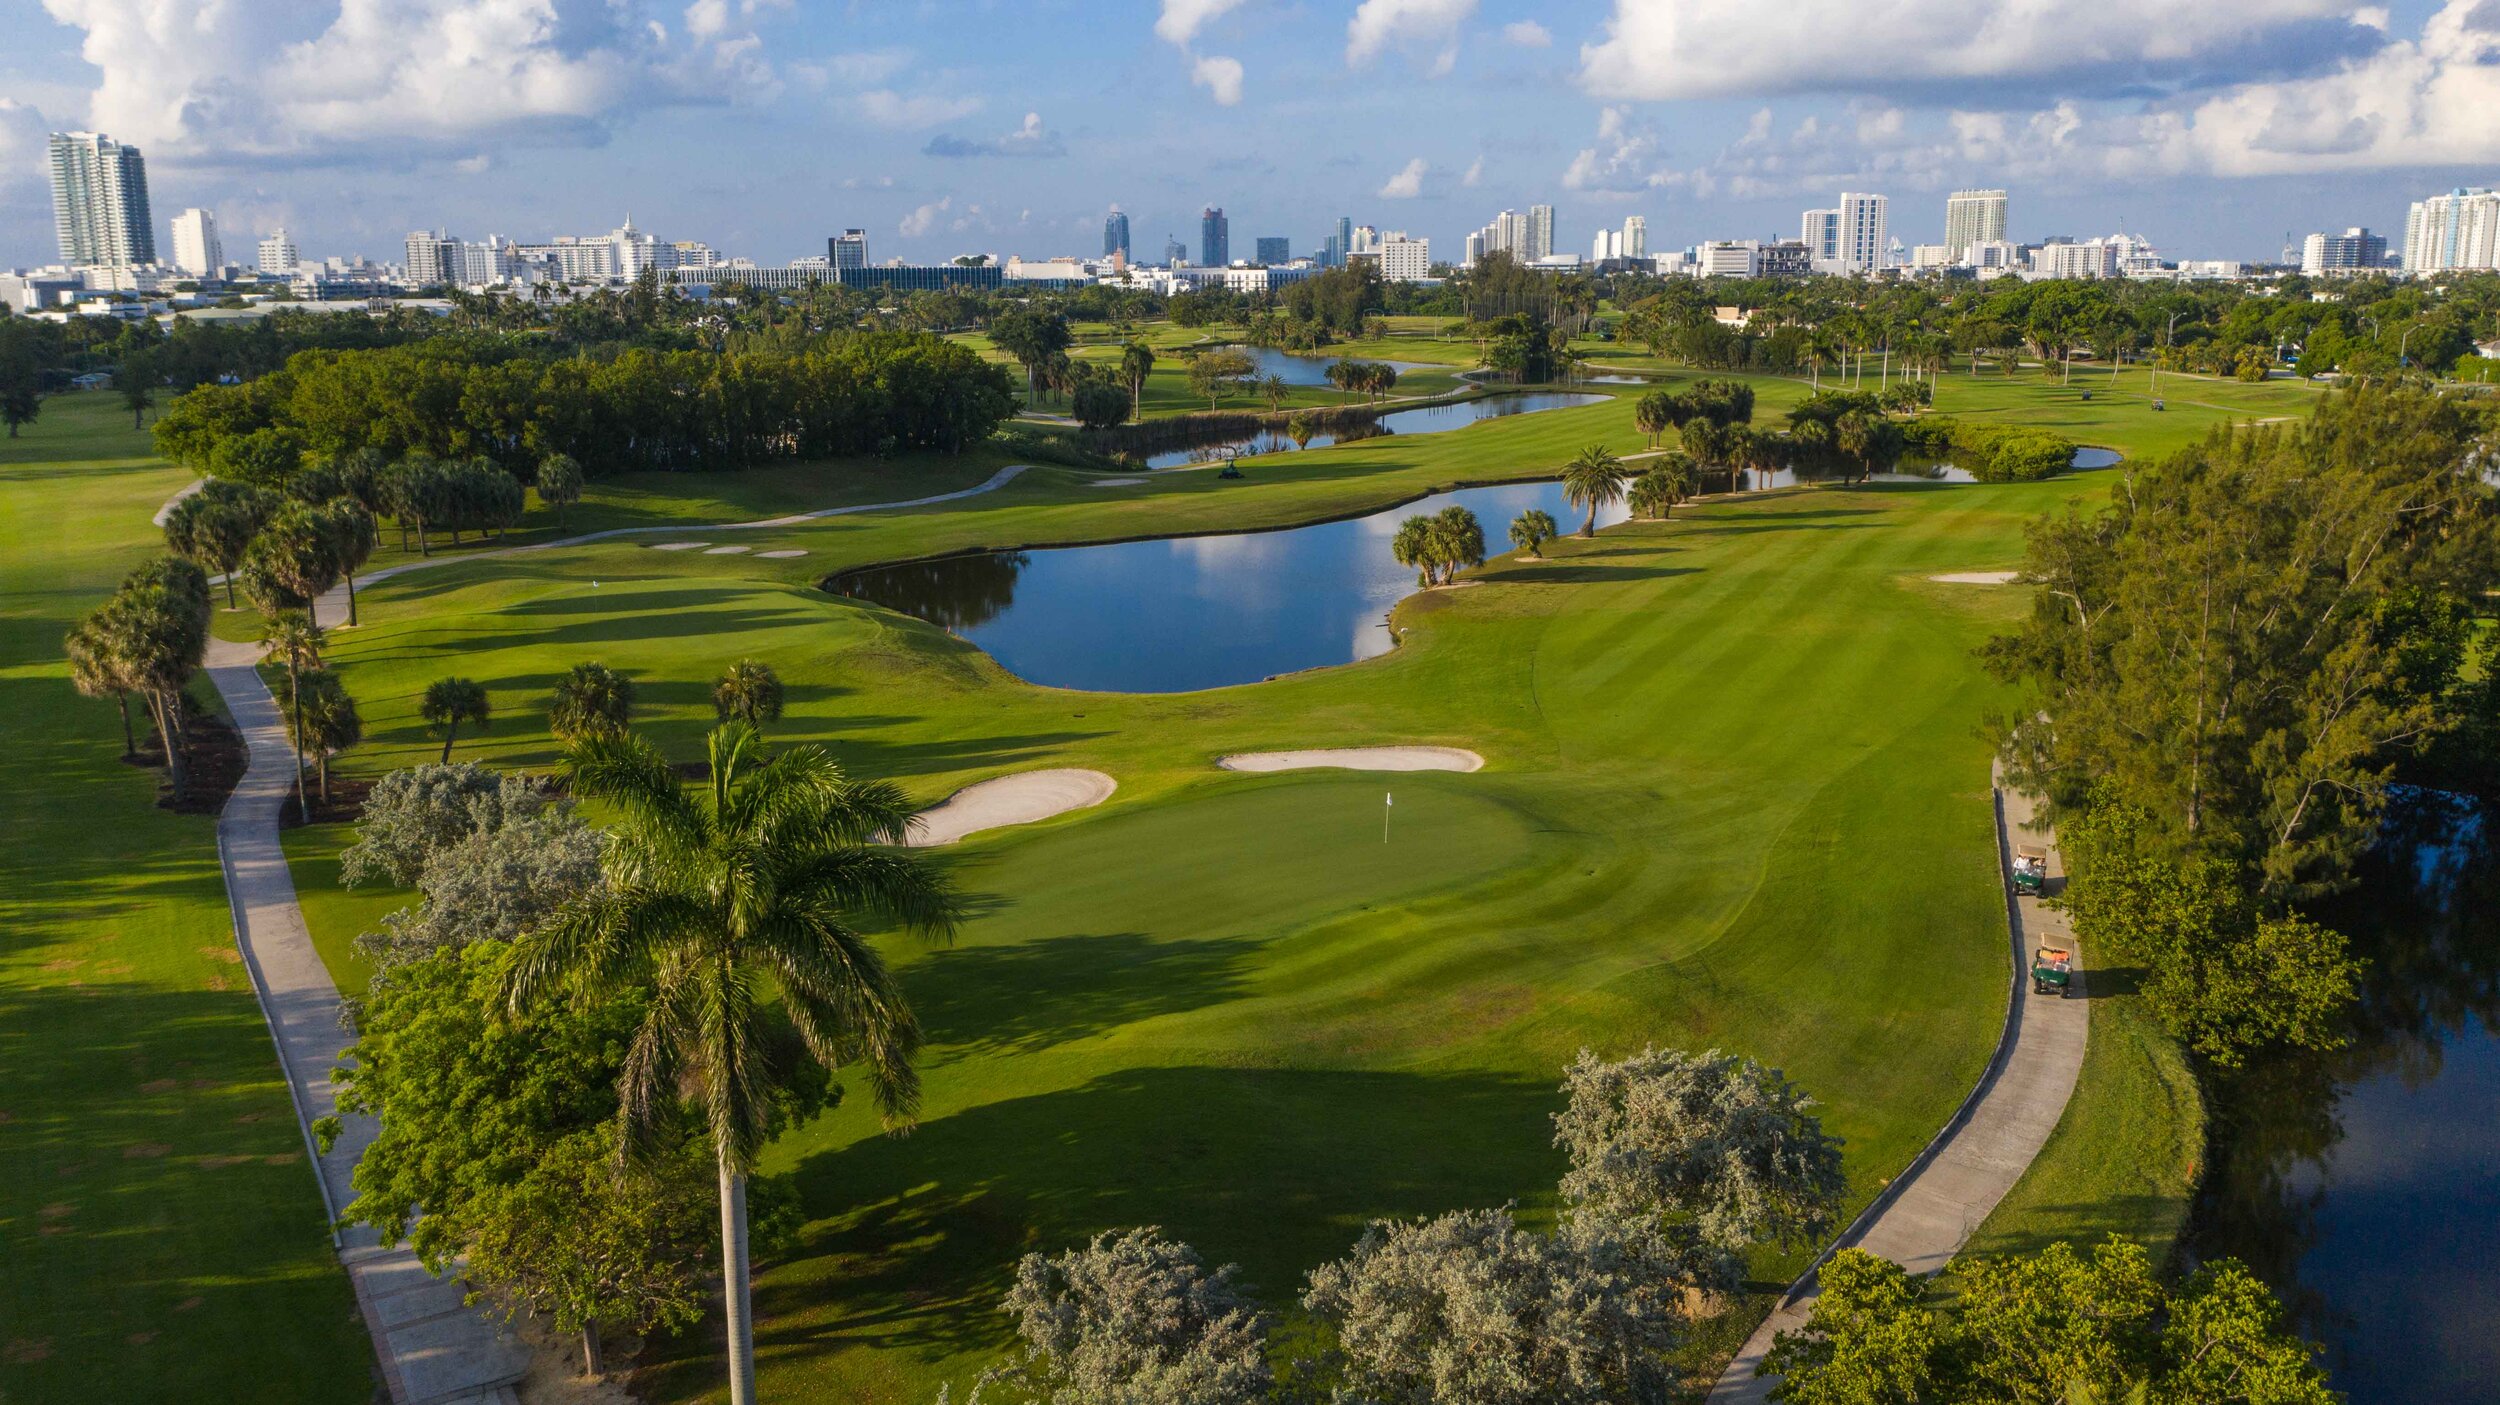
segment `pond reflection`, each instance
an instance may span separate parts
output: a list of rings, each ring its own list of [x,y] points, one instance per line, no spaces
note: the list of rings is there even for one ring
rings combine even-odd
[[[1363,426],[1313,436],[1308,447],[1314,448],[1391,434],[1429,434],[1447,432],[1489,419],[1602,403],[1611,397],[1592,393],[1535,392],[1487,396],[1459,402],[1392,411]],[[1152,455],[1146,461],[1149,468],[1167,468],[1234,458],[1295,451],[1294,441],[1278,432],[1265,432],[1248,436],[1225,435],[1201,443]]]

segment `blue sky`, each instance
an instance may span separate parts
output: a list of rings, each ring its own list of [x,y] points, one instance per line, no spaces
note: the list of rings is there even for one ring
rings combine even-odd
[[[1142,254],[1172,234],[1194,243],[1202,204],[1227,207],[1237,253],[1265,233],[1311,249],[1336,215],[1430,236],[1440,254],[1505,206],[1554,203],[1561,247],[1585,250],[1593,227],[1645,215],[1653,246],[1795,233],[1797,212],[1849,188],[1889,193],[1897,238],[1940,239],[1943,194],[1961,184],[2010,187],[2014,238],[2136,231],[2178,257],[2270,257],[2289,231],[2363,223],[2400,232],[2406,201],[2435,188],[2500,181],[2500,0],[2351,4],[2333,0],[2026,0],[1791,0],[1756,6],[1676,0],[1153,0],[812,3],[798,0],[0,0],[0,267],[54,257],[40,141],[50,128],[95,127],[145,147],[160,224],[188,204],[215,209],[235,259],[258,231],[283,222],[306,253],[394,257],[408,229],[441,226],[467,237],[600,233],[622,220],[774,264],[815,252],[842,226],[869,230],[872,258],[1097,251],[1106,206],[1128,209]]]

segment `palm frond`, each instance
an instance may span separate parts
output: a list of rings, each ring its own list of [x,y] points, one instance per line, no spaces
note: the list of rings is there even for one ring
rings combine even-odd
[[[621,735],[599,734],[575,742],[567,751],[567,769],[577,796],[609,800],[629,811],[637,827],[666,838],[666,847],[700,848],[704,828],[700,814],[683,789],[664,755],[646,738],[630,733]]]
[[[763,954],[780,980],[786,1009],[813,1056],[833,1067],[859,1062],[884,1119],[890,1127],[907,1123],[918,1110],[920,1089],[913,1063],[924,1036],[890,971],[872,946],[828,911],[792,911],[763,944]]]
[[[963,915],[960,896],[950,879],[907,851],[881,848],[839,848],[802,858],[781,875],[780,886],[793,902],[864,913],[896,923],[926,940],[950,940]]]

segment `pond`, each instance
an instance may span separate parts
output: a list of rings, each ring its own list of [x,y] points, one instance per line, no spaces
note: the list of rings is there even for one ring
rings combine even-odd
[[[2329,1054],[2271,1055],[2213,1086],[2216,1155],[2202,1188],[2189,1243],[2199,1255],[2241,1257],[2285,1295],[2304,1333],[2324,1343],[2333,1383],[2359,1405],[2387,1402],[2500,1400],[2500,1036],[2500,880],[2483,811],[2459,797],[2417,792],[2392,816],[2386,840],[2364,869],[2362,885],[2320,912],[2368,961],[2347,1047]]]
[[[1385,618],[1390,607],[1416,589],[1415,572],[1391,559],[1390,538],[1403,519],[1454,504],[1470,508],[1482,522],[1489,552],[1508,550],[1507,526],[1521,512],[1541,507],[1568,530],[1583,521],[1566,507],[1558,484],[1547,482],[1458,490],[1356,519],[1272,531],[952,557],[852,573],[830,583],[836,591],[935,623],[979,646],[1016,676],[1047,686],[1127,692],[1178,692],[1253,682],[1276,675],[1370,658],[1393,647]],[[1620,504],[1599,516],[1600,526],[1625,519]]]
[[[1362,430],[1313,435],[1308,448],[1393,434],[1432,434],[1453,431],[1484,420],[1603,403],[1611,397],[1593,393],[1533,392],[1487,396],[1451,403],[1387,412]],[[1241,437],[1227,436],[1197,445],[1151,455],[1146,461],[1148,468],[1170,468],[1240,456],[1293,452],[1297,445],[1281,433],[1270,432]]]
[[[1240,353],[1251,360],[1255,368],[1254,374],[1260,378],[1275,377],[1292,386],[1329,386],[1326,371],[1331,364],[1347,357],[1332,351],[1301,355],[1279,349],[1235,344],[1212,348]],[[1450,368],[1431,363],[1381,361],[1366,357],[1353,357],[1371,364],[1388,364],[1402,375],[1412,371]]]

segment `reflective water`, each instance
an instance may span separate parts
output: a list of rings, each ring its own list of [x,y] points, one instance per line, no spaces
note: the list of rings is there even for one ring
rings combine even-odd
[[[832,582],[837,591],[931,621],[973,642],[1022,679],[1050,686],[1128,692],[1177,692],[1251,682],[1288,672],[1370,658],[1393,646],[1384,615],[1416,587],[1415,572],[1391,559],[1390,538],[1403,519],[1457,503],[1477,513],[1491,552],[1506,551],[1508,526],[1521,512],[1540,507],[1568,530],[1586,520],[1565,506],[1558,483],[1533,483],[1455,491],[1361,518],[1276,531],[953,557],[855,573]],[[1599,515],[1600,526],[1625,519],[1620,505]]]
[[[2345,1050],[2265,1058],[2215,1085],[2216,1160],[2206,1175],[2191,1239],[2199,1254],[2242,1257],[2286,1295],[2305,1333],[2326,1343],[2332,1382],[2358,1404],[2500,1400],[2500,876],[2482,811],[2458,797],[2423,794],[2393,817],[2387,842],[2365,869],[2363,885],[2319,915],[2349,936],[2368,963]]]
[[[1277,349],[1242,345],[1229,345],[1219,349],[1237,352],[1251,359],[1260,378],[1275,377],[1292,386],[1321,386],[1330,384],[1325,376],[1328,366],[1345,357],[1335,352],[1300,354]],[[1438,368],[1432,363],[1381,361],[1377,358],[1355,357],[1354,359],[1374,364],[1388,364],[1403,374],[1412,371]]]
[[[1950,463],[1904,460],[1893,475],[1876,475],[1873,481],[1883,482],[1924,481],[1959,484],[1974,483],[1978,481],[1971,473]],[[1747,471],[1745,489],[1754,491],[1798,486],[1802,482],[1821,481],[1811,478],[1801,478],[1794,470]],[[2123,455],[2105,448],[2083,446],[2075,451],[2070,465],[2077,471],[2112,467],[2122,461]]]
[[[1488,396],[1446,404],[1388,412],[1362,431],[1315,435],[1307,447],[1316,448],[1389,434],[1429,434],[1447,432],[1489,419],[1602,403],[1611,397],[1592,393],[1537,392]],[[1240,438],[1227,438],[1151,456],[1146,461],[1149,468],[1168,468],[1225,459],[1295,451],[1295,442],[1280,433],[1266,433]]]

